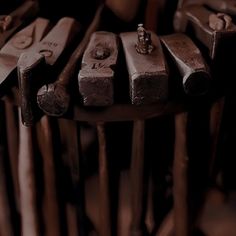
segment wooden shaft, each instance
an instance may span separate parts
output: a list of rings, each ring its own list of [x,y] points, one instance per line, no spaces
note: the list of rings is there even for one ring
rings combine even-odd
[[[36,92],[37,84],[39,84],[41,79],[40,74],[41,76],[41,72],[45,67],[45,60],[44,56],[38,53],[22,53],[19,59],[17,67],[18,67],[18,79],[21,101],[21,115],[22,121],[25,126],[32,126],[35,121],[36,118],[34,112],[35,114],[36,96]]]
[[[52,236],[58,236],[62,234],[60,234],[59,209],[57,196],[56,183],[56,179],[55,170],[54,157],[52,137],[52,131],[50,126],[50,122],[49,117],[45,116],[41,118],[39,125],[41,127],[37,130],[38,134],[41,138],[41,141],[39,138],[39,146],[43,161],[44,188],[43,205],[44,220],[45,228],[45,234]]]
[[[33,136],[33,132],[32,128],[27,127],[23,126],[21,119],[19,119],[19,129],[20,133],[19,142],[19,158],[18,156],[19,162],[18,170],[19,178],[20,196],[21,218],[22,236],[29,236],[27,235],[35,236],[40,236],[39,228],[39,224],[37,211],[36,185],[34,166],[34,157]]]
[[[172,209],[165,218],[158,231],[156,235],[157,236],[170,236],[174,235],[174,213]]]
[[[97,124],[98,139],[99,145],[99,185],[100,205],[100,215],[99,213],[100,219],[100,224],[99,235],[102,236],[111,236],[111,225],[110,218],[111,220],[110,211],[110,205],[109,192],[108,167],[106,149],[106,140],[105,135],[104,124]]]
[[[4,161],[6,157],[5,148],[3,141],[5,139],[3,121],[0,117],[0,210],[0,235],[4,236],[5,235],[13,236],[14,234],[13,229],[13,225],[11,217],[11,212],[9,198],[8,199],[7,183],[5,165]],[[3,105],[1,101],[0,108],[0,115],[3,116],[5,115],[3,109],[2,110]]]
[[[78,140],[77,124],[74,120],[58,119],[59,124],[60,134],[62,148],[62,157],[63,165],[66,166],[66,169],[69,169],[69,179],[72,183],[72,192],[76,195],[71,197],[76,199],[75,203],[68,201],[66,203],[66,214],[68,227],[68,236],[80,235],[78,230],[84,227],[82,223],[78,217],[78,210],[83,203],[84,202],[79,202],[79,198],[82,196],[77,197],[77,189],[81,183],[80,181],[79,158],[80,160]],[[83,213],[83,218],[85,215]],[[78,222],[79,224],[81,226],[78,226]],[[78,204],[77,203],[78,198]]]
[[[10,102],[6,101],[5,102],[6,123],[7,140],[9,160],[10,162],[11,173],[13,181],[14,195],[16,206],[18,211],[20,211],[19,196],[19,188],[18,169],[18,161],[19,141],[19,136],[18,127],[17,125],[18,119],[16,119],[16,112],[15,107]],[[15,130],[14,131],[14,132],[11,131]]]
[[[212,180],[214,180],[215,170],[215,164],[217,153],[217,148],[219,140],[220,129],[222,120],[223,113],[225,101],[225,99],[224,97],[219,100],[215,102],[211,108],[210,113],[210,126],[211,146],[211,157],[209,165],[209,175]]]
[[[188,206],[187,183],[187,168],[188,163],[187,142],[186,138],[187,126],[187,117],[188,117],[187,113],[180,113],[175,116],[175,142],[173,174],[174,179],[173,180],[174,209],[174,213],[175,235],[178,236],[189,236],[188,213]]]
[[[39,106],[45,113],[51,115],[56,116],[60,116],[64,114],[68,109],[70,101],[70,96],[67,90],[69,83],[71,79],[75,73],[78,67],[78,63],[79,59],[81,59],[85,49],[93,32],[97,31],[99,27],[101,17],[101,13],[103,9],[103,5],[98,7],[98,8],[92,22],[87,30],[83,39],[77,47],[69,59],[68,63],[66,65],[63,70],[60,74],[58,80],[54,83],[47,86],[43,86],[38,92],[37,98]]]
[[[130,235],[135,236],[142,236],[143,234],[143,228],[144,222],[142,222],[143,218],[143,198],[144,192],[143,194],[144,187],[143,189],[144,179],[144,134],[145,124],[144,120],[137,120],[139,121],[134,121],[133,128],[133,137],[132,150],[131,173],[131,197],[132,201],[131,205],[132,217],[130,233]]]

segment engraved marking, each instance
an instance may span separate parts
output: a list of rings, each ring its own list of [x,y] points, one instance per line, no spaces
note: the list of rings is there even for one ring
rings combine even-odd
[[[25,49],[31,46],[33,42],[33,38],[29,36],[23,35],[19,35],[19,36],[14,38],[12,44],[15,48],[20,49]]]
[[[48,49],[43,49],[39,51],[40,54],[45,56],[46,57],[51,57],[53,55],[53,51],[52,51]]]

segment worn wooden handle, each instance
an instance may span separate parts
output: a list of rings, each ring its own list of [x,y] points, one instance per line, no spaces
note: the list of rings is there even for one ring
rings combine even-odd
[[[37,204],[36,183],[34,165],[34,157],[33,133],[33,129],[23,125],[21,120],[19,120],[20,139],[19,148],[19,163],[18,170],[19,176],[20,196],[21,218],[22,231],[22,235],[25,236],[31,235],[32,236],[40,236],[39,225],[39,220],[37,210]]]

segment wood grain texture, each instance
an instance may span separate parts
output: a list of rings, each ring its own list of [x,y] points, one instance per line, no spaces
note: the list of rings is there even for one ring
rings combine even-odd
[[[58,203],[56,179],[54,153],[53,136],[52,129],[50,123],[50,118],[46,116],[43,116],[40,121],[38,126],[37,133],[39,144],[39,148],[41,153],[43,166],[44,191],[43,198],[43,210],[45,230],[45,235],[56,236],[61,235],[59,207]]]
[[[20,202],[19,204],[20,198],[19,186],[18,171],[18,159],[19,143],[19,139],[18,118],[18,108],[7,101],[5,101],[6,124],[7,139],[8,151],[9,158],[11,171],[11,174],[13,181],[14,197],[17,210],[20,211]]]
[[[26,52],[32,50],[48,31],[49,29],[49,20],[42,18],[37,18],[34,22],[17,33],[8,41],[0,51],[0,97],[5,95],[7,89],[8,84],[10,84],[15,76],[16,69],[18,60],[22,52]]]
[[[166,36],[164,36],[160,39],[173,59],[182,77],[182,82],[185,93],[189,95],[196,96],[205,94],[209,91],[211,79],[210,74],[209,68],[204,59],[200,51],[197,47],[189,37],[183,34],[173,34]]]
[[[3,104],[1,101],[0,106],[0,116],[1,114],[0,121],[0,210],[0,235],[7,235],[12,236],[14,235],[14,231],[13,227],[14,227],[11,216],[11,210],[9,198],[7,184],[8,186],[9,182],[7,179],[7,170],[6,166],[7,150],[5,139],[6,139],[5,134],[5,128],[4,124],[5,118],[5,113]]]
[[[98,155],[99,161],[99,185],[100,205],[99,214],[100,220],[99,235],[102,236],[111,236],[111,222],[110,207],[109,186],[108,166],[107,159],[106,140],[105,133],[104,124],[100,123],[98,125],[97,123],[97,128],[99,147],[99,157]]]
[[[112,105],[114,101],[114,88],[115,70],[117,62],[118,56],[118,39],[116,35],[112,33],[103,31],[97,31],[92,35],[89,43],[85,51],[83,56],[81,69],[78,76],[79,90],[82,96],[83,100],[83,104],[87,106],[105,106]]]
[[[165,101],[168,96],[168,75],[167,68],[164,56],[159,39],[154,33],[151,33],[152,43],[155,48],[153,52],[146,55],[137,53],[135,46],[137,39],[137,32],[129,32],[120,34],[126,59],[129,74],[130,82],[130,94],[132,103],[136,105],[148,104],[160,101]]]
[[[236,26],[232,23],[231,27],[227,29],[217,30],[213,30],[209,25],[209,17],[214,13],[203,6],[199,5],[187,5],[187,6],[176,12],[174,20],[174,27],[177,32],[186,32],[188,27],[191,27],[194,33],[196,38],[204,45],[208,48],[210,57],[214,59],[217,53],[217,48],[220,42],[227,39],[228,41],[230,37],[235,36],[236,32]]]
[[[1,48],[13,33],[26,21],[33,17],[37,14],[39,9],[38,7],[38,3],[35,1],[26,1],[14,11],[9,14],[4,16],[2,15],[0,15],[0,22],[2,21],[4,26],[4,21],[6,20],[6,16],[10,18],[9,26],[6,28],[3,26],[0,30],[0,48]]]
[[[32,235],[31,236],[40,236],[39,225],[39,221],[37,209],[37,199],[36,186],[35,171],[34,160],[35,154],[34,156],[33,133],[33,129],[29,127],[25,127],[22,123],[21,118],[19,118],[19,130],[20,134],[19,141],[19,164],[18,168],[19,180],[20,193],[21,221],[21,234],[24,236]]]
[[[224,97],[220,99],[213,104],[210,110],[210,128],[211,148],[211,155],[209,169],[209,176],[212,180],[215,179],[216,175],[215,163],[217,155],[219,141],[220,137],[220,133],[223,115],[224,111],[225,103],[225,97]]]
[[[186,133],[187,131],[187,117],[188,117],[187,113],[181,113],[176,115],[175,116],[175,142],[174,153],[173,176],[173,186],[174,208],[174,224],[175,232],[174,230],[176,236],[186,236],[190,235],[189,228],[188,205],[188,195],[187,191],[188,191],[187,185],[188,179],[187,175],[188,171],[188,162],[187,139]]]
[[[65,168],[68,172],[68,179],[69,179],[73,194],[72,199],[76,198],[76,201],[70,201],[70,199],[67,199],[66,203],[66,216],[68,228],[68,236],[74,236],[79,235],[79,230],[83,228],[82,222],[86,219],[80,222],[78,211],[83,211],[83,209],[79,209],[83,203],[79,201],[83,198],[81,196],[77,196],[78,189],[81,184],[80,174],[80,166],[79,143],[77,124],[77,122],[70,120],[62,119],[58,119],[59,128],[60,132],[61,146],[62,152],[61,152],[63,164]],[[80,194],[84,194],[83,193],[79,191]]]
[[[54,116],[60,116],[66,113],[69,107],[70,103],[70,95],[68,89],[71,78],[74,76],[78,67],[78,60],[81,59],[85,49],[93,32],[95,32],[99,27],[101,18],[101,14],[105,5],[101,4],[98,8],[93,19],[86,32],[82,40],[72,54],[68,61],[68,62],[60,74],[58,80],[55,82],[46,86],[41,87],[37,95],[37,101],[39,106],[46,114]]]
[[[144,233],[143,228],[144,222],[143,211],[143,207],[144,183],[144,138],[145,122],[142,120],[137,120],[139,121],[134,121],[133,128],[132,154],[131,167],[130,174],[132,191],[131,192],[131,200],[132,198],[131,205],[132,217],[130,231],[130,235],[135,236],[142,236]]]

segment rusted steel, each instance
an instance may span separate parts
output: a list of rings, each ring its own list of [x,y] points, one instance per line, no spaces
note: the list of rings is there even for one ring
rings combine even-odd
[[[12,12],[8,15],[0,15],[0,49],[14,32],[26,21],[33,17],[37,14],[39,10],[37,1],[33,1],[29,0],[31,1],[26,1],[14,11]]]
[[[7,85],[12,85],[16,76],[16,72],[17,62],[21,54],[22,53],[31,50],[43,37],[47,33],[49,29],[49,20],[41,18],[37,18],[34,22],[17,33],[8,41],[0,51],[0,97],[6,94],[9,89]]]
[[[20,88],[22,120],[25,126],[29,126],[33,124],[35,120],[35,112],[37,104],[37,97],[36,95],[38,90],[46,81],[47,76],[42,74],[47,72],[45,64],[52,66],[56,64],[62,54],[70,44],[76,36],[80,28],[78,22],[72,18],[62,18],[56,25],[47,35],[44,39],[37,44],[30,52],[22,53],[18,61],[19,86]]]
[[[99,183],[100,205],[99,214],[100,220],[99,235],[104,236],[111,236],[111,222],[110,207],[109,186],[109,176],[108,169],[106,143],[105,131],[104,124],[100,123],[98,125],[97,123],[97,128],[99,147]]]
[[[188,162],[187,137],[187,123],[188,113],[181,113],[176,115],[175,116],[175,144],[174,153],[173,176],[173,186],[174,208],[174,231],[176,236],[186,236],[190,235],[189,225],[188,208],[188,190],[187,185],[188,179],[187,175],[188,171]]]
[[[132,103],[136,105],[148,104],[160,101],[165,101],[168,96],[168,75],[167,68],[163,52],[161,46],[159,38],[152,32],[147,32],[144,30],[139,30],[141,26],[138,29],[138,35],[136,32],[132,32],[124,33],[120,34],[124,50],[129,74],[130,84],[130,94]],[[142,50],[144,54],[140,53]]]
[[[79,23],[74,18],[68,17],[62,17],[57,23],[45,37],[34,47],[33,52],[36,52],[41,54],[45,56],[46,63],[51,66],[55,64],[62,54],[65,49],[73,42],[80,31],[81,27]]]
[[[112,33],[103,31],[99,31],[94,33],[91,37],[89,44],[84,53],[82,61],[82,66],[78,76],[79,90],[82,96],[83,100],[83,104],[87,106],[105,106],[112,105],[114,101],[114,90],[115,68],[117,63],[118,55],[118,39],[116,35]]]
[[[143,227],[144,223],[143,210],[143,199],[144,191],[143,193],[144,187],[143,189],[144,181],[144,136],[145,124],[144,120],[136,120],[138,121],[134,121],[133,128],[132,155],[130,175],[131,181],[131,200],[132,198],[131,205],[132,217],[130,231],[130,235],[135,236],[141,236],[144,234]]]
[[[171,34],[173,35],[163,36],[161,40],[177,66],[181,74],[182,78],[183,87],[186,94],[195,96],[196,95],[201,95],[205,94],[209,91],[211,79],[210,74],[209,68],[206,63],[200,51],[197,47],[192,41],[189,37],[183,34]]]
[[[78,67],[78,62],[82,57],[91,36],[93,32],[95,32],[99,28],[101,16],[101,13],[103,9],[103,4],[97,10],[93,20],[87,30],[83,39],[77,47],[71,56],[67,64],[62,71],[59,76],[57,81],[51,84],[46,85],[40,88],[37,95],[37,101],[39,106],[46,114],[54,116],[60,116],[64,114],[68,110],[70,102],[70,96],[68,91],[71,78],[74,76]]]
[[[214,59],[217,53],[218,46],[223,40],[225,44],[231,37],[235,37],[236,31],[236,26],[231,21],[229,15],[216,14],[208,9],[201,5],[188,5],[176,11],[174,22],[174,27],[177,32],[186,32],[189,27],[193,30],[196,38],[204,45],[209,49],[209,54],[212,59]]]

